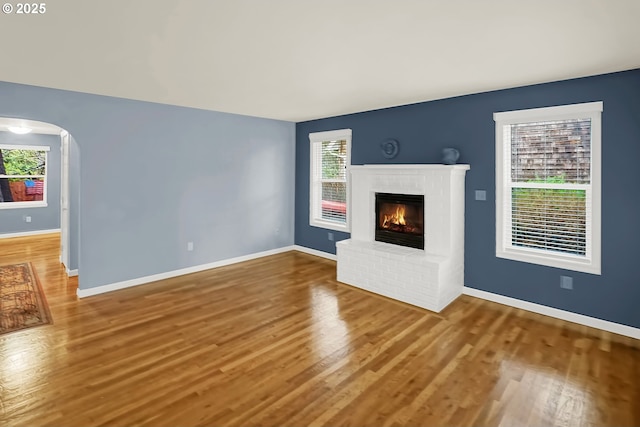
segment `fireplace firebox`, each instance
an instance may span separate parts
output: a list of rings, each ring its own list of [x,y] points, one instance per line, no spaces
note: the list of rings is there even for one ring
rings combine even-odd
[[[392,193],[375,193],[375,211],[376,217],[375,240],[388,243],[420,249],[424,249],[424,195],[390,194]]]

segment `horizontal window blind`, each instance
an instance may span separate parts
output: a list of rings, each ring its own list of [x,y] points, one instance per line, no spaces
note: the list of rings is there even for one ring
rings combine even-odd
[[[509,124],[504,126],[505,154],[505,170],[510,171],[508,184],[511,189],[511,205],[510,220],[505,223],[506,235],[511,237],[511,246],[547,250],[581,256],[587,256],[588,197],[591,172],[591,118]]]
[[[334,141],[321,141],[313,143],[313,184],[314,188],[313,193],[315,204],[316,219],[340,223],[346,223],[347,183],[346,169],[347,165],[347,140],[342,139]]]
[[[512,197],[511,210],[512,216],[511,227],[512,245],[517,246],[563,252],[581,256],[586,255],[586,215],[587,209],[586,190],[545,189],[527,188],[512,188]]]
[[[496,126],[496,257],[597,274],[601,273],[601,227],[600,223],[601,203],[601,116],[603,102],[591,102],[493,113]]]

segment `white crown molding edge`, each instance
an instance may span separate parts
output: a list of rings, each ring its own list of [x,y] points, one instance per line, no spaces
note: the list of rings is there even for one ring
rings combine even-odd
[[[566,321],[590,327],[633,338],[640,339],[640,329],[596,318],[546,306],[525,301],[464,286],[463,289],[463,294],[490,301],[536,313]]]
[[[38,230],[25,232],[8,233],[0,234],[0,239],[20,237],[24,237],[37,235],[48,234],[58,233],[62,231],[59,228],[57,229]]]

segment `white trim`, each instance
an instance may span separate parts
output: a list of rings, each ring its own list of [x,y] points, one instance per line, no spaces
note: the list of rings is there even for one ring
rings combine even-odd
[[[562,310],[472,288],[464,286],[462,292],[463,294],[540,314],[633,338],[640,339],[640,329],[608,321]],[[248,255],[172,271],[88,289],[77,289],[77,297],[83,298],[161,280],[251,260],[290,251],[297,251],[331,260],[337,260],[336,255],[298,245],[294,245]],[[78,275],[78,269],[66,271],[69,277]]]
[[[37,235],[48,234],[58,233],[62,230],[58,229],[49,229],[47,230],[39,230],[24,232],[10,233],[0,234],[0,239],[31,236]]]
[[[561,120],[566,116],[575,118],[575,114],[603,112],[603,101],[593,102],[545,107],[540,108],[526,109],[502,112],[494,112],[493,117],[495,121],[499,121],[506,125],[514,122],[519,123],[522,119],[527,120],[531,119],[540,120],[548,119],[553,120]]]
[[[399,174],[403,175],[408,174],[415,174],[416,170],[421,173],[427,170],[432,171],[449,171],[454,170],[460,173],[470,169],[470,164],[464,164],[446,165],[442,164],[365,164],[363,165],[352,165],[351,168],[352,173],[373,173],[370,171],[381,170],[385,170],[385,173],[389,173],[388,169],[392,169],[394,174]]]
[[[61,173],[60,176],[60,226],[61,230],[60,239],[60,256],[62,264],[68,265],[70,260],[70,213],[69,198],[70,186],[69,179],[69,157],[70,135],[65,129],[60,132]]]
[[[325,229],[343,232],[348,233],[350,232],[346,225],[343,223],[334,222],[323,220],[314,220],[310,222],[309,226]],[[349,209],[347,206],[347,218],[349,214]]]
[[[148,283],[171,278],[238,263],[281,253],[292,251],[297,251],[336,261],[336,255],[297,245],[293,245],[275,249],[215,262],[162,273],[96,287],[87,289],[77,289],[77,294],[78,298],[83,298],[109,292],[136,286]],[[78,269],[74,270],[67,270],[69,277],[78,276]]]
[[[500,258],[597,275],[601,274],[601,116],[603,109],[603,101],[503,112],[494,112],[495,130],[495,163],[496,217],[496,257]],[[589,184],[540,184],[513,182],[503,159],[509,159],[510,151],[509,142],[504,140],[504,126],[519,123],[538,121],[554,121],[587,117],[591,119],[591,175]],[[511,246],[511,191],[513,187],[524,188],[555,188],[584,190],[588,201],[590,197],[591,203],[586,214],[586,254],[582,257],[573,257],[550,251],[539,251],[534,249]]]
[[[77,288],[77,294],[78,298],[83,298],[109,292],[136,286],[148,283],[207,270],[238,263],[294,250],[294,245],[247,255],[209,263],[152,275],[110,284],[84,289]]]
[[[47,202],[43,201],[24,201],[20,202],[8,202],[0,203],[0,209],[15,209],[36,208],[46,207],[48,206]],[[46,180],[45,182],[45,190],[46,188]],[[43,196],[44,198],[44,191]]]
[[[39,151],[50,151],[50,147],[48,146],[30,145],[20,145],[4,144],[0,144],[0,149],[20,150]]]
[[[351,212],[350,214],[351,198],[350,171],[351,163],[352,129],[346,129],[309,133],[310,146],[309,177],[309,225],[311,226],[343,232],[350,232],[350,224]],[[314,196],[317,190],[314,184],[314,144],[321,143],[325,141],[336,141],[345,139],[347,147],[345,178],[346,188],[346,216],[345,223],[328,221],[318,217],[319,208],[318,204],[322,200],[317,200]],[[343,182],[337,180],[334,182]]]
[[[464,286],[462,292],[463,294],[490,301],[536,313],[582,325],[602,330],[637,339],[640,339],[640,329],[596,318],[567,311],[529,302]]]
[[[561,184],[553,183],[535,183],[525,182],[511,181],[509,185],[510,188],[519,188],[542,189],[550,189],[573,190],[578,190],[587,191],[591,188],[591,184],[575,184],[565,183]]]
[[[294,245],[293,250],[320,257],[331,260],[336,261],[337,261],[337,256],[333,254],[302,246],[298,245]]]
[[[33,201],[11,202],[0,203],[0,209],[38,208],[43,207],[47,207],[48,187],[49,154],[50,148],[49,146],[28,145],[10,145],[0,144],[0,149],[38,151],[43,151],[45,156],[45,175],[34,175],[28,176],[4,174],[1,176],[4,178],[37,178],[43,180],[43,194],[42,201]]]
[[[319,132],[309,133],[310,142],[315,142],[334,141],[344,139],[352,139],[352,129],[339,129],[341,130],[336,130]]]
[[[0,178],[9,179],[33,179],[46,178],[46,175],[16,175],[0,174]]]
[[[496,253],[497,258],[505,259],[539,265],[593,274],[597,275],[601,275],[601,271],[599,263],[591,261],[587,258],[582,258],[578,256],[572,256],[569,254],[558,253],[547,251],[543,249],[527,248],[506,247],[501,251]]]
[[[592,120],[591,127],[592,131],[591,150],[591,202],[592,206],[591,213],[591,228],[590,233],[591,245],[590,250],[591,266],[596,273],[593,274],[601,274],[601,253],[602,239],[601,235],[602,183],[602,173],[601,169],[602,155],[602,102],[600,102],[600,108],[597,116],[597,120]]]

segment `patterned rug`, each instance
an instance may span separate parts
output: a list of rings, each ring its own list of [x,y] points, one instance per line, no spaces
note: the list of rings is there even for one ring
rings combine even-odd
[[[53,323],[50,312],[43,292],[35,271],[30,263],[17,264],[0,266],[0,334],[11,332],[40,325]]]

